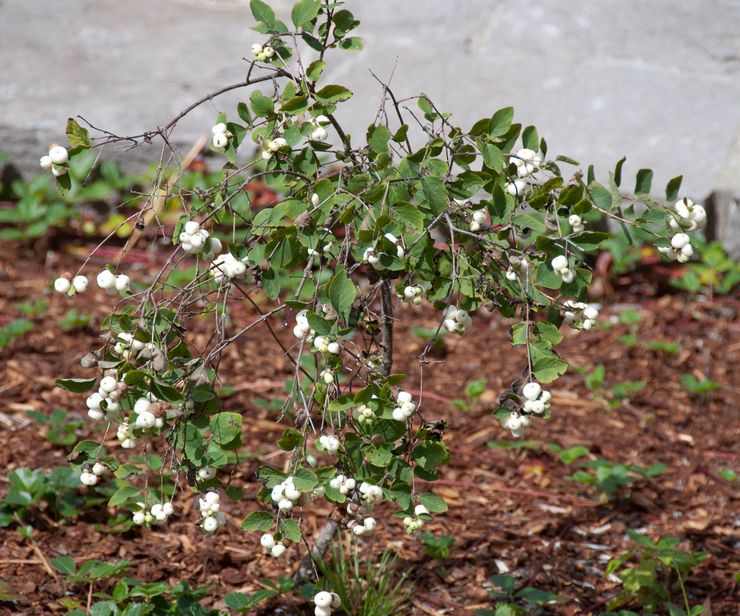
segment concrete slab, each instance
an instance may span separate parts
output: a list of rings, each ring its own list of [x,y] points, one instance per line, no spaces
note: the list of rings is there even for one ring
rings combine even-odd
[[[520,120],[537,125],[552,149],[595,164],[604,175],[622,155],[628,155],[627,177],[644,165],[656,169],[656,187],[682,172],[686,194],[701,200],[719,183],[740,193],[740,176],[727,172],[733,140],[740,123],[740,0],[587,0],[520,2],[507,0],[421,1],[376,0],[347,3],[363,22],[359,31],[367,43],[364,54],[339,53],[340,63],[330,67],[326,80],[348,84],[356,96],[339,114],[355,135],[362,136],[377,107],[381,88],[369,77],[369,68],[385,79],[395,70],[392,86],[400,97],[425,91],[463,127],[505,105],[515,105]],[[0,147],[31,169],[49,141],[61,138],[66,117],[80,113],[94,123],[120,134],[137,133],[164,123],[200,95],[243,77],[249,45],[260,37],[249,29],[252,19],[245,0],[129,0],[123,3],[112,0],[0,0]],[[232,93],[204,106],[183,122],[175,138],[185,147],[208,128],[218,110],[232,111],[239,96]],[[151,158],[151,151],[130,152],[130,161]],[[286,16],[292,3],[280,0],[274,5]]]

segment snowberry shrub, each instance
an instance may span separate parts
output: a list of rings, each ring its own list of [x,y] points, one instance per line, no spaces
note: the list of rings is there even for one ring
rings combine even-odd
[[[178,121],[199,104],[235,88],[251,88],[248,100],[213,119],[210,148],[223,165],[217,186],[195,185],[181,165],[158,172],[148,200],[130,222],[157,219],[162,201],[183,208],[175,230],[152,224],[170,245],[163,258],[164,266],[153,281],[136,280],[112,265],[95,274],[98,286],[120,297],[103,327],[104,345],[83,358],[83,366],[94,371],[90,379],[59,379],[59,386],[80,393],[95,389],[86,400],[90,418],[117,435],[119,447],[110,451],[90,440],[77,445],[74,461],[86,485],[146,472],[130,459],[157,438],[166,442],[178,486],[182,477],[200,494],[194,522],[211,534],[224,524],[221,470],[234,463],[241,443],[243,415],[224,408],[216,392],[223,350],[266,328],[294,367],[293,382],[282,409],[287,426],[276,444],[291,455],[283,468],[260,468],[259,510],[246,517],[242,528],[257,532],[265,552],[279,558],[302,540],[301,512],[319,498],[332,504],[332,519],[360,537],[376,530],[375,507],[387,502],[411,534],[447,505],[414,478],[433,482],[449,457],[441,424],[425,412],[422,386],[392,372],[394,325],[420,308],[437,311],[439,333],[470,337],[492,311],[514,321],[510,342],[521,349],[523,377],[503,393],[495,416],[515,437],[551,413],[551,394],[544,388],[568,369],[554,348],[562,340],[561,325],[587,330],[597,322],[598,310],[584,301],[591,276],[589,258],[609,236],[593,226],[605,216],[626,234],[633,225],[651,235],[662,254],[683,261],[692,256],[689,233],[704,226],[704,209],[686,198],[676,202],[680,177],[667,186],[668,205],[649,197],[652,172],[640,170],[634,194],[620,192],[622,160],[604,185],[568,157],[551,155],[535,127],[515,123],[513,108],[500,109],[465,130],[424,95],[399,100],[384,84],[381,107],[363,139],[351,139],[339,122],[352,91],[322,79],[330,54],[363,48],[360,39],[350,35],[359,23],[341,2],[299,1],[293,8],[289,27],[263,1],[251,0],[260,40],[254,43],[246,79],[203,97],[161,129],[126,138],[106,132],[95,139],[73,119],[67,124],[68,148],[54,145],[40,163],[55,174],[61,190],[71,186],[66,169],[84,149],[120,142],[134,144],[161,139],[166,150]],[[154,481],[132,482],[116,491],[109,504],[129,508],[136,524],[164,524],[173,511],[170,494]],[[254,211],[246,187],[262,181],[282,196],[272,207]],[[82,271],[58,277],[53,288],[69,297],[85,292],[88,278]],[[211,329],[207,345],[194,345],[187,328],[192,314],[203,314]],[[258,316],[246,323],[231,317],[230,306],[248,301]],[[332,596],[322,591],[315,597],[316,609],[329,614]],[[185,284],[173,285],[173,271],[195,271]],[[418,359],[422,371],[431,342]],[[273,303],[267,304],[253,300],[260,293]],[[274,331],[281,318],[285,333]]]

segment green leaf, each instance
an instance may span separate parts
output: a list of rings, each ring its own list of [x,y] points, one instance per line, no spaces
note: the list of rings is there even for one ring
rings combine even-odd
[[[539,150],[539,138],[537,130],[534,126],[528,126],[523,130],[522,135],[522,141],[525,148],[528,148],[536,152]]]
[[[66,575],[73,575],[75,572],[75,562],[73,558],[68,556],[64,556],[56,558],[50,560],[50,563],[54,569]]]
[[[432,176],[426,176],[421,180],[421,184],[424,195],[432,210],[437,214],[442,213],[447,208],[448,202],[448,197],[446,188],[444,183],[440,178]]]
[[[648,195],[650,192],[653,175],[653,171],[649,169],[640,169],[637,173],[636,177],[635,194],[638,195]]]
[[[285,451],[291,451],[300,445],[303,441],[303,437],[300,431],[294,428],[289,427],[284,430],[278,442],[278,446]]]
[[[275,16],[274,12],[270,7],[270,6],[261,0],[251,0],[250,5],[251,11],[256,20],[264,23],[270,28],[275,22]]]
[[[213,440],[221,446],[232,444],[235,441],[240,440],[243,417],[239,414],[234,412],[222,412],[214,415],[210,418],[209,426],[212,433]]]
[[[274,112],[274,101],[262,94],[259,90],[255,90],[250,97],[253,111],[257,117],[266,117],[272,115]]]
[[[553,351],[544,343],[536,343],[529,346],[532,360],[532,367],[536,379],[543,383],[548,383],[555,380],[567,370],[568,364],[555,355]]]
[[[413,452],[413,459],[425,470],[431,471],[435,469],[439,466],[446,463],[449,459],[449,452],[443,443],[436,441],[426,441],[415,448]]]
[[[309,65],[306,71],[306,74],[309,80],[314,81],[318,81],[325,68],[326,64],[325,62],[320,60],[316,60]]]
[[[249,110],[248,106],[243,102],[239,102],[237,105],[237,112],[239,116],[243,121],[249,125],[253,124],[252,123],[252,119]],[[176,237],[178,237],[178,229],[176,229],[175,232]]]
[[[296,488],[302,492],[309,492],[315,488],[319,484],[318,478],[314,473],[305,469],[299,469],[294,476],[294,484]]]
[[[683,177],[681,176],[676,176],[670,180],[667,184],[666,189],[666,201],[673,201],[677,199]]]
[[[88,130],[82,127],[72,118],[68,118],[66,128],[66,135],[72,150],[77,151],[90,148],[91,146]]]
[[[325,86],[315,93],[316,100],[326,103],[333,103],[347,100],[352,97],[352,92],[346,88],[339,85],[329,85]]]
[[[367,139],[370,147],[375,153],[382,153],[387,151],[388,147],[388,142],[391,138],[391,134],[389,130],[386,126],[381,124],[382,125],[372,126],[368,129]]]
[[[432,513],[442,513],[447,511],[448,507],[444,499],[433,493],[422,493],[418,495],[419,502],[423,505]]]
[[[113,507],[125,503],[133,498],[137,498],[141,495],[140,489],[132,486],[122,486],[111,496],[108,502],[108,507]]]
[[[83,393],[89,391],[97,381],[97,378],[85,379],[69,378],[71,379],[56,379],[55,384],[62,389],[75,393]]]
[[[489,123],[489,135],[495,137],[505,135],[509,130],[511,126],[514,114],[514,107],[506,107],[495,112]]]
[[[302,113],[308,109],[308,97],[305,95],[300,95],[292,98],[283,104],[280,109],[281,113],[294,114]]]
[[[280,525],[280,529],[285,538],[295,543],[299,543],[301,541],[302,533],[299,524],[295,520],[289,519],[283,519]]]
[[[410,203],[406,202],[399,202],[390,207],[393,218],[406,224],[411,226],[417,232],[424,229],[424,218],[422,213],[417,207]]]
[[[527,328],[526,323],[519,322],[521,323],[516,323],[510,328],[511,342],[512,346],[519,346],[527,344]]]
[[[321,5],[315,0],[301,0],[293,6],[291,13],[291,19],[296,28],[302,28],[308,26],[311,22],[318,14]]]
[[[561,461],[567,465],[570,465],[578,459],[589,454],[589,450],[585,446],[579,445],[580,446],[575,446],[565,450],[560,451],[558,455]]]
[[[256,511],[251,513],[245,518],[241,524],[241,529],[248,531],[259,531],[263,532],[268,531],[273,527],[274,520],[272,515],[270,513],[262,511]]]
[[[331,304],[338,313],[342,315],[347,316],[357,295],[357,290],[355,285],[347,274],[345,269],[341,266],[337,271],[329,283],[328,288],[328,294]]]
[[[365,457],[373,466],[383,467],[387,466],[393,458],[392,449],[392,445],[385,443],[373,443],[365,452]]]
[[[492,144],[486,144],[483,149],[483,160],[488,167],[500,173],[505,164],[504,156],[499,148]]]
[[[556,345],[562,341],[563,335],[555,325],[547,321],[539,321],[535,327],[535,329],[540,339],[552,345]]]

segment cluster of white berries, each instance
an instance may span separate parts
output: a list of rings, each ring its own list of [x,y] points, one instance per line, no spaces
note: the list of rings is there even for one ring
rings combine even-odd
[[[225,522],[225,516],[220,510],[220,498],[218,493],[214,491],[210,491],[205,494],[203,498],[199,498],[199,507],[202,518],[201,525],[204,531],[209,534],[213,533],[219,528],[223,526]]]
[[[156,428],[161,429],[164,425],[164,412],[161,405],[152,394],[148,394],[147,397],[142,397],[135,401],[133,410],[136,415],[135,424],[136,428],[145,429]]]
[[[270,553],[273,557],[278,558],[284,555],[286,551],[286,546],[281,542],[276,542],[274,536],[268,533],[266,533],[261,536],[260,542],[261,546]]]
[[[358,508],[353,502],[347,507],[347,512],[359,518],[355,520],[350,520],[347,526],[355,536],[361,536],[372,533],[375,529],[377,525],[376,520],[372,517],[361,518],[360,512],[365,512],[365,506],[360,507]]]
[[[327,353],[335,355],[341,353],[341,347],[338,342],[330,340],[327,336],[316,336],[313,341],[313,350],[317,352]]]
[[[122,273],[117,275],[107,268],[101,271],[96,277],[96,281],[99,287],[100,288],[107,291],[109,295],[113,295],[116,292],[123,293],[130,290],[130,277]]]
[[[683,263],[687,262],[694,252],[693,248],[691,244],[689,235],[680,231],[671,238],[671,245],[666,247],[658,247],[658,251],[669,257],[675,258],[678,262]]]
[[[305,339],[312,340],[315,333],[310,326],[307,317],[307,312],[304,310],[297,313],[295,318],[296,324],[293,329],[293,333],[295,337],[302,340]]]
[[[353,414],[356,420],[361,424],[370,424],[374,422],[376,418],[376,414],[374,412],[369,406],[365,404],[360,404],[355,410]]]
[[[268,45],[264,46],[260,44],[256,43],[251,46],[251,50],[256,59],[257,60],[263,62],[267,61],[273,58],[274,54],[274,48]]]
[[[332,478],[329,483],[330,487],[331,487],[339,491],[341,494],[346,495],[356,487],[356,482],[354,478],[348,477],[342,474],[339,474]]]
[[[113,353],[125,359],[129,359],[133,357],[141,351],[146,346],[144,342],[135,339],[134,334],[127,332],[121,332],[116,337],[116,343],[112,349]]]
[[[402,301],[408,301],[415,305],[420,305],[422,301],[423,288],[419,285],[408,285],[403,290],[403,294],[401,297]]]
[[[522,436],[525,428],[530,424],[530,417],[526,414],[533,414],[540,415],[550,408],[551,392],[544,390],[537,382],[529,382],[523,387],[522,394],[525,400],[522,407],[523,413],[512,412],[507,418],[504,423],[504,427],[511,430],[513,436],[518,438]]]
[[[542,160],[538,153],[528,148],[522,148],[510,159],[517,169],[517,174],[519,178],[523,178],[533,174],[538,170],[542,163]]]
[[[211,263],[210,268],[211,274],[216,282],[220,282],[225,279],[232,280],[235,278],[239,278],[245,275],[247,270],[246,262],[247,258],[240,260],[228,251],[216,257]]]
[[[676,230],[682,229],[689,231],[702,230],[706,225],[707,216],[705,208],[702,205],[694,203],[691,199],[685,198],[676,202],[672,208],[673,214],[669,215],[668,223],[671,229]]]
[[[264,160],[270,160],[276,152],[288,147],[288,141],[282,137],[278,137],[274,139],[265,139],[263,142],[263,147],[261,155]]]
[[[380,486],[372,484],[366,482],[362,482],[359,487],[359,491],[363,500],[368,504],[375,505],[383,501],[383,494],[382,489]]]
[[[80,480],[83,485],[90,486],[96,485],[100,476],[102,476],[106,469],[102,463],[97,462],[92,465],[88,465],[84,466],[80,476]]]
[[[88,409],[88,415],[91,419],[96,420],[106,419],[110,420],[116,418],[120,410],[120,401],[127,389],[125,382],[117,380],[115,371],[111,371],[102,378],[99,384],[99,388],[97,392],[90,394],[86,400],[86,405]]]
[[[328,453],[334,455],[339,449],[340,445],[340,441],[336,436],[332,435],[321,435],[319,438],[319,442],[322,448]]]
[[[517,197],[521,196],[525,193],[527,186],[526,180],[520,178],[515,180],[512,182],[507,182],[505,185],[505,190],[511,195]]]
[[[573,328],[578,329],[590,330],[596,323],[599,313],[598,309],[594,306],[581,302],[577,302],[568,300],[563,303],[567,309],[564,313],[564,320],[566,324]]]
[[[573,233],[581,233],[586,229],[581,216],[576,214],[571,214],[568,219],[568,222],[571,227]]]
[[[314,597],[313,601],[315,605],[314,616],[331,616],[332,610],[341,607],[341,600],[338,594],[325,591],[319,591]]]
[[[404,525],[408,534],[412,534],[423,527],[424,521],[421,516],[430,516],[428,509],[423,505],[419,504],[415,506],[414,517],[410,516],[406,516],[403,520]]]
[[[128,418],[124,418],[123,423],[120,424],[117,429],[117,438],[121,443],[121,447],[125,449],[133,449],[136,445],[136,441],[132,433],[131,428],[128,422]]]
[[[462,335],[468,329],[472,326],[472,319],[467,311],[451,305],[445,308],[443,325],[446,330],[451,333],[455,332]]]
[[[381,263],[380,255],[374,246],[366,248],[363,255],[363,261],[370,264],[375,270],[380,271],[384,270],[385,266]],[[396,246],[397,257],[403,260],[405,253],[404,249],[397,237],[391,233],[386,233],[384,237],[389,241]]]
[[[132,517],[134,524],[138,525],[151,524],[164,524],[170,516],[174,513],[174,506],[169,502],[153,504],[147,512],[144,502],[139,502],[140,510],[135,512]]]
[[[530,264],[526,257],[520,258],[516,256],[512,256],[508,259],[510,265],[505,275],[508,281],[518,281],[520,275],[525,277],[528,276]]]
[[[315,118],[311,118],[310,123],[313,129],[311,135],[311,140],[318,141],[323,141],[327,139],[328,133],[325,127],[331,123],[328,117],[324,115],[320,115]]]
[[[69,155],[66,148],[57,144],[52,144],[49,149],[48,154],[40,158],[40,166],[45,170],[50,170],[55,177],[59,177],[65,175],[68,170]]]
[[[486,222],[487,218],[487,213],[486,209],[479,209],[473,211],[471,215],[470,229],[472,232],[476,232],[480,230],[481,226]]]
[[[576,272],[575,270],[570,268],[569,265],[568,258],[562,254],[552,258],[551,265],[556,274],[558,274],[566,284],[574,281]]]
[[[89,282],[86,276],[82,275],[78,275],[71,279],[66,274],[54,280],[54,288],[56,292],[72,296],[78,293],[83,293],[87,290]]]
[[[290,476],[272,488],[271,495],[272,501],[277,504],[278,508],[281,512],[287,512],[292,510],[296,502],[302,497],[302,492],[295,487],[293,477]]]
[[[228,145],[229,139],[232,135],[228,130],[227,125],[223,121],[212,126],[212,144],[214,148],[221,150],[225,149]]]
[[[411,393],[404,391],[400,391],[397,395],[397,406],[393,409],[392,414],[393,419],[397,421],[404,422],[410,418],[416,410],[416,404],[413,402]]]
[[[186,252],[199,253],[203,251],[209,238],[210,234],[206,229],[202,229],[199,222],[192,220],[185,223],[183,230],[179,235],[179,239],[182,249]],[[218,238],[214,237],[210,239],[210,251],[204,254],[207,259],[211,259],[216,255],[220,253],[222,249],[222,244]]]

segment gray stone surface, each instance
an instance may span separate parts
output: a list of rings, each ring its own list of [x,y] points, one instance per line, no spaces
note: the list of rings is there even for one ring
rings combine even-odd
[[[359,138],[376,110],[381,91],[367,71],[387,79],[395,69],[391,85],[399,97],[425,91],[463,127],[505,105],[515,105],[520,121],[536,124],[554,152],[566,153],[583,162],[593,162],[603,176],[623,154],[628,156],[627,178],[643,165],[656,169],[656,186],[683,172],[685,193],[701,200],[717,185],[740,192],[738,134],[740,115],[740,0],[541,0],[530,2],[495,0],[376,0],[348,3],[362,21],[359,33],[365,38],[366,52],[337,54],[338,63],[330,66],[326,80],[347,84],[356,94],[339,115]],[[243,77],[250,44],[261,37],[249,29],[252,22],[245,0],[65,0],[0,0],[0,147],[31,168],[50,141],[62,138],[66,116],[81,114],[95,124],[121,134],[137,133],[164,123],[202,94]],[[175,138],[187,146],[211,124],[217,110],[233,111],[238,95],[226,95],[202,107],[183,122]],[[292,2],[277,0],[278,11],[286,15]],[[149,152],[137,151],[131,160],[153,155]]]

